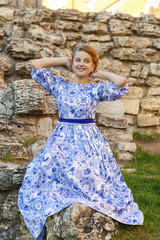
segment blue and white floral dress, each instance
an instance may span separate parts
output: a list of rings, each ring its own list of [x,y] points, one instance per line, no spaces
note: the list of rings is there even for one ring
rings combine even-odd
[[[19,193],[18,203],[20,211],[23,216],[27,226],[35,240],[42,240],[44,233],[44,225],[47,217],[56,213],[70,205],[78,202],[86,205],[100,212],[105,214],[122,223],[133,225],[143,225],[143,215],[134,201],[131,190],[127,186],[123,178],[115,159],[109,146],[101,132],[97,127],[95,123],[86,123],[82,124],[78,123],[61,122],[59,121],[50,137],[48,139],[43,149],[29,164],[21,187]],[[119,88],[110,82],[99,81],[98,83],[78,84],[71,82],[67,82],[61,77],[56,77],[50,73],[46,68],[38,70],[31,69],[32,77],[38,83],[48,92],[55,97],[58,105],[59,117],[67,119],[94,119],[97,105],[101,101],[115,100],[126,94],[128,90],[127,83],[124,88]]]

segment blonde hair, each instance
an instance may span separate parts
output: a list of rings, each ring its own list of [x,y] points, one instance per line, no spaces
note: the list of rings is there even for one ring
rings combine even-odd
[[[77,46],[73,49],[72,54],[72,62],[74,59],[75,55],[77,51],[83,51],[88,53],[91,57],[94,64],[95,64],[94,71],[97,69],[99,62],[99,58],[98,56],[95,48],[89,45],[84,45],[86,44],[78,46]]]

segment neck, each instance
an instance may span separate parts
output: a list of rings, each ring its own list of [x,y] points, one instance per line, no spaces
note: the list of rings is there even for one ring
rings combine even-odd
[[[75,76],[74,81],[74,83],[83,84],[87,84],[89,82],[89,78],[87,77],[83,77],[81,78],[77,76]]]

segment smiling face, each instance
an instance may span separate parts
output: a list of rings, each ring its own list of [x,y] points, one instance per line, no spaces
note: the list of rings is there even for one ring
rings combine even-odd
[[[73,62],[72,64],[73,70],[75,74],[78,78],[83,78],[88,77],[92,70],[94,69],[95,65],[93,62],[92,58],[87,52],[83,51],[77,51],[75,54],[74,59],[73,57]]]

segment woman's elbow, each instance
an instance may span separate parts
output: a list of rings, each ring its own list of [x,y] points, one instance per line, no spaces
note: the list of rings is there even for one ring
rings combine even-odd
[[[43,68],[40,63],[38,59],[36,60],[31,60],[31,67],[34,69],[38,69],[36,70]]]

